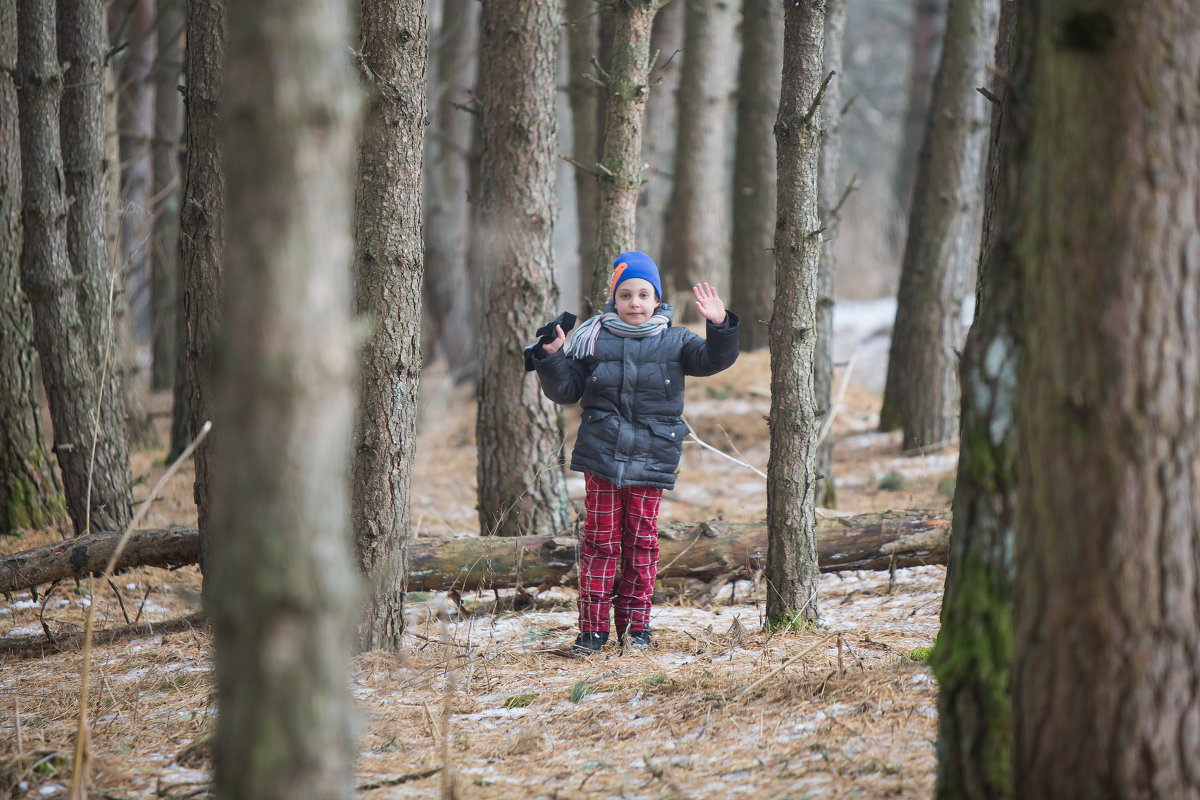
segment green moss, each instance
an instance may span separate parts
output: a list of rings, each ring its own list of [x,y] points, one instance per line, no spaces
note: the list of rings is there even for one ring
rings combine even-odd
[[[509,709],[527,707],[537,698],[537,694],[518,694],[507,697],[502,706]]]
[[[878,488],[885,491],[902,491],[907,485],[907,480],[901,475],[895,472],[889,472],[881,478],[878,484]]]
[[[42,497],[35,485],[29,480],[19,478],[10,487],[9,497],[4,509],[7,527],[4,533],[13,533],[19,530],[39,529],[49,527],[65,513],[65,499],[60,493]]]
[[[791,613],[781,613],[768,616],[763,626],[763,631],[769,633],[775,633],[789,631],[801,633],[811,633],[816,630],[817,622],[803,618],[799,612]]]
[[[928,662],[933,651],[933,648],[925,647],[917,648],[909,652],[907,658],[912,661],[924,663]]]

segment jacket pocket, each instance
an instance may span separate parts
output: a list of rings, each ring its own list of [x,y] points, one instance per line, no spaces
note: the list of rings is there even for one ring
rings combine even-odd
[[[681,420],[668,421],[648,420],[646,424],[651,435],[650,444],[651,468],[661,472],[673,472],[677,469],[681,454],[683,442],[689,432],[686,426]]]

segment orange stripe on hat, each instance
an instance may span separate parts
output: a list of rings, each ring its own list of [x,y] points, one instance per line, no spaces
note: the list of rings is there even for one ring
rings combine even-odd
[[[621,275],[628,266],[628,262],[622,262],[616,265],[610,285],[610,297],[615,295],[615,288],[619,283]]]

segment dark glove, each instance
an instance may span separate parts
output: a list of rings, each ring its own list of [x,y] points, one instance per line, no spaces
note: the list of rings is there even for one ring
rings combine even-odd
[[[534,348],[540,348],[545,344],[552,342],[557,336],[557,327],[561,326],[564,332],[568,332],[574,327],[577,317],[570,312],[562,312],[555,320],[538,329],[535,334],[539,339],[524,349],[524,357],[525,371],[535,371],[535,358],[532,352]]]

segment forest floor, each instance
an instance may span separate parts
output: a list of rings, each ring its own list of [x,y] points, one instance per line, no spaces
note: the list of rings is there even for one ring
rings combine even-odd
[[[654,647],[625,654],[612,645],[588,660],[568,656],[575,631],[574,590],[556,587],[538,595],[532,608],[507,612],[491,592],[463,597],[458,607],[439,595],[412,596],[403,654],[368,653],[354,658],[351,677],[359,714],[358,798],[623,798],[930,797],[935,777],[936,685],[924,660],[937,632],[945,568],[935,565],[884,572],[830,573],[820,579],[820,626],[807,632],[762,633],[763,589],[751,579],[710,587],[680,584],[660,587],[653,610]],[[89,717],[92,726],[91,785],[94,796],[114,798],[191,798],[211,795],[210,737],[215,711],[211,632],[199,617],[200,574],[190,567],[173,571],[137,568],[96,589],[98,644],[93,648]],[[65,797],[77,724],[84,614],[93,599],[86,583],[15,594],[0,601],[0,797]],[[878,375],[866,368],[851,376],[833,426],[838,513],[949,506],[957,451],[902,455],[898,435],[877,434]],[[424,378],[413,515],[418,537],[478,536],[474,499],[474,408],[468,388],[453,385],[435,364]],[[768,451],[769,361],[765,353],[752,353],[718,377],[689,380],[686,416],[701,440],[765,472]],[[761,521],[765,515],[765,481],[755,472],[692,443],[686,446],[677,489],[663,496],[663,526],[715,519]],[[185,466],[153,503],[143,528],[195,525],[190,466]],[[165,468],[163,447],[135,455],[136,499],[143,500]],[[5,554],[59,540],[59,531],[41,531],[0,539]],[[166,442],[170,397],[151,398]],[[583,480],[572,474],[567,490],[581,505]],[[568,409],[569,432],[579,415]]]

